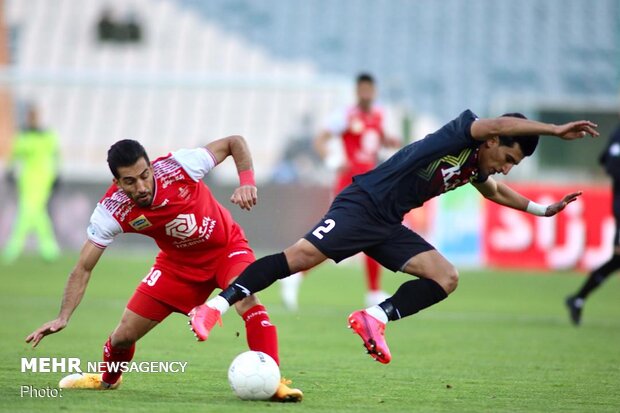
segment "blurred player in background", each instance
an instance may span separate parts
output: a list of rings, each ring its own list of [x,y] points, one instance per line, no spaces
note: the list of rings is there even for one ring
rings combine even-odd
[[[55,260],[59,255],[59,247],[55,238],[53,226],[47,208],[57,176],[58,162],[58,138],[54,131],[43,129],[40,124],[39,115],[35,106],[30,106],[28,110],[25,128],[17,135],[8,165],[8,176],[11,181],[16,176],[16,183],[18,202],[18,210],[12,233],[3,252],[3,260],[7,263],[15,261],[22,252],[28,235],[32,233],[37,234],[39,252],[42,258],[49,261]]]
[[[26,340],[36,346],[46,335],[56,333],[64,328],[84,295],[91,273],[108,245],[121,233],[139,233],[153,238],[160,250],[150,271],[137,288],[129,301],[119,324],[104,344],[104,362],[127,362],[132,360],[136,342],[173,312],[188,314],[192,308],[204,302],[215,288],[223,289],[239,275],[255,258],[242,229],[233,219],[229,211],[219,204],[202,180],[207,173],[229,156],[233,157],[239,174],[240,184],[231,197],[231,202],[248,211],[256,204],[257,196],[250,152],[243,137],[232,136],[209,143],[206,147],[189,150],[183,149],[158,159],[151,164],[142,144],[132,140],[123,140],[113,144],[108,153],[108,164],[114,177],[112,184],[93,212],[88,229],[88,239],[83,246],[78,261],[67,282],[59,315],[56,319],[46,323],[29,335]],[[269,354],[279,365],[277,333],[265,309],[256,296],[249,296],[235,306],[245,323],[249,349]],[[61,379],[60,388],[115,389],[120,385],[121,372],[106,371],[102,374],[74,374]],[[302,401],[302,391],[287,387],[290,381],[283,380],[273,398],[277,401]]]
[[[599,162],[604,168],[607,174],[611,177],[613,194],[612,208],[616,224],[616,230],[614,238],[614,248],[612,257],[605,263],[590,273],[589,276],[580,289],[573,295],[568,297],[565,301],[569,311],[570,318],[573,324],[577,326],[581,324],[582,311],[587,297],[596,289],[612,274],[620,268],[620,161],[620,126],[618,126],[610,137],[606,148],[599,158]]]
[[[353,176],[365,173],[375,168],[378,162],[379,152],[382,147],[395,148],[400,147],[400,140],[387,135],[385,131],[385,114],[382,108],[374,104],[376,93],[376,85],[372,74],[362,73],[357,76],[356,83],[356,104],[342,109],[335,113],[325,127],[315,139],[314,143],[316,151],[325,162],[328,168],[337,170],[337,176],[332,191],[332,198],[353,182]],[[366,305],[378,304],[390,295],[380,289],[380,265],[370,257],[365,255],[365,266],[367,285]],[[292,275],[282,280],[282,296],[285,306],[290,309],[297,309],[299,288],[303,278],[303,272]],[[330,149],[330,141],[334,136],[338,138],[338,147]]]
[[[401,271],[420,278],[404,282],[394,295],[377,305],[353,312],[348,319],[349,326],[361,337],[369,354],[380,363],[390,363],[391,355],[384,336],[385,324],[414,314],[443,300],[456,289],[458,281],[457,269],[422,237],[402,224],[403,215],[434,197],[468,183],[472,183],[484,197],[501,205],[540,216],[554,216],[579,196],[580,192],[568,194],[560,201],[547,206],[534,203],[491,176],[498,173],[506,174],[536,149],[539,134],[558,136],[568,140],[582,138],[587,134],[598,135],[595,124],[585,121],[554,125],[527,120],[520,114],[509,114],[493,119],[480,119],[468,109],[459,116],[423,139],[408,145],[372,171],[355,177],[353,183],[339,194],[322,220],[298,242],[280,253],[261,258],[245,269],[238,279],[218,295],[193,311],[203,316],[190,319],[198,338],[204,341],[221,316],[231,305],[293,273],[311,268],[329,258],[337,262],[363,251],[394,272]]]

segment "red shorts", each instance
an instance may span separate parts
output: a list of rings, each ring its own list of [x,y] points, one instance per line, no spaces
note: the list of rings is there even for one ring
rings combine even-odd
[[[189,272],[196,274],[201,269],[185,266],[158,258],[149,272],[139,285],[127,305],[128,309],[143,317],[160,322],[174,311],[186,314],[194,307],[204,303],[216,288],[224,289],[250,264],[255,261],[255,257],[246,240],[242,240],[231,245],[223,253],[212,274],[206,274],[202,281],[189,279],[183,275]]]
[[[354,165],[342,171],[337,175],[335,183],[332,189],[332,197],[335,197],[337,195],[345,188],[353,182],[353,176],[365,173],[373,169],[375,167],[372,165]]]

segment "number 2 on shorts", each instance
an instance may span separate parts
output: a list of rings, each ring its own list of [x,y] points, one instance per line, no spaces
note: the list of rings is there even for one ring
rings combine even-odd
[[[336,224],[334,220],[330,219],[328,219],[323,222],[327,225],[317,227],[312,233],[312,234],[320,240],[324,239],[324,234],[326,234],[334,228]]]

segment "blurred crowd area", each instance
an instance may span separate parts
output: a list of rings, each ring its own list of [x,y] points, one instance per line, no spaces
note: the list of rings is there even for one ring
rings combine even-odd
[[[481,116],[495,116],[508,111],[521,111],[534,118],[559,121],[566,117],[587,116],[599,122],[604,136],[617,120],[620,68],[620,2],[616,0],[443,0],[315,0],[296,2],[285,0],[94,0],[88,1],[2,0],[7,53],[0,79],[10,97],[4,109],[12,108],[13,129],[17,128],[26,104],[37,102],[44,122],[61,136],[62,172],[69,180],[99,180],[106,177],[103,152],[117,139],[131,137],[142,140],[152,153],[165,153],[180,146],[195,146],[217,137],[240,132],[249,139],[258,160],[257,173],[262,183],[272,179],[321,183],[327,180],[308,143],[333,111],[353,100],[353,77],[362,70],[375,74],[381,102],[392,115],[392,132],[407,141],[422,137],[468,107]],[[602,145],[598,142],[568,146],[544,143],[537,159],[514,176],[525,180],[530,174],[553,169],[557,178],[567,159],[585,180],[594,173],[584,154],[595,155]],[[0,153],[4,160],[12,142],[9,135],[0,137]],[[231,182],[236,176],[229,168],[213,175],[222,182]]]
[[[334,112],[355,101],[354,78],[361,71],[372,73],[377,80],[378,100],[389,116],[386,129],[405,143],[421,138],[468,108],[482,117],[518,111],[534,119],[557,123],[584,116],[598,123],[603,138],[562,145],[552,139],[543,139],[535,156],[511,173],[510,180],[524,183],[541,182],[548,186],[578,183],[597,187],[607,183],[596,161],[608,135],[618,122],[620,73],[620,1],[616,0],[307,0],[86,0],[0,0],[2,14],[0,48],[0,169],[4,170],[19,130],[23,127],[29,107],[38,106],[41,124],[58,135],[58,169],[60,185],[52,202],[54,221],[60,227],[84,226],[94,203],[111,178],[105,162],[107,147],[120,138],[140,139],[153,158],[182,147],[195,147],[220,137],[238,133],[246,137],[253,152],[258,182],[269,195],[264,208],[278,212],[283,235],[276,240],[268,228],[280,223],[266,214],[260,226],[243,216],[238,217],[265,239],[264,248],[280,247],[303,233],[296,223],[318,220],[329,201],[329,190],[334,174],[314,151],[312,142]],[[450,204],[465,205],[464,217],[480,206],[465,199],[442,201],[411,219],[411,224],[424,229],[430,238],[443,239],[435,222],[447,222],[446,215],[461,223]],[[0,216],[0,240],[5,240],[11,226],[13,189],[3,180],[0,195],[6,201]],[[237,182],[233,163],[217,168],[207,179],[223,193]],[[462,254],[477,263],[486,260],[483,248]],[[60,245],[75,247],[78,243],[68,229]]]

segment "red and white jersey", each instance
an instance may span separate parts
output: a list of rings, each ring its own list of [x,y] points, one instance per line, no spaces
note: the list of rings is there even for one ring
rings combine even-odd
[[[349,173],[353,175],[364,173],[372,169],[376,166],[378,159],[378,155],[381,148],[384,137],[384,112],[380,107],[374,106],[367,112],[362,111],[357,104],[335,114],[327,126],[327,130],[333,134],[341,136],[344,148],[347,164],[349,168]]]
[[[110,187],[93,212],[88,229],[88,239],[102,249],[111,244],[115,236],[121,233],[139,233],[153,238],[161,250],[157,258],[181,265],[195,267],[209,267],[220,257],[232,238],[243,236],[243,232],[231,215],[214,197],[210,190],[201,180],[216,164],[213,154],[204,148],[183,149],[156,160],[152,163],[154,179],[153,203],[148,207],[140,207],[114,184]]]

